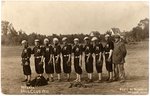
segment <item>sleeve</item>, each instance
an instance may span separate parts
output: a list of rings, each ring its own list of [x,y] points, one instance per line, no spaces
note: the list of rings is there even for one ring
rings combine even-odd
[[[95,53],[95,47],[93,45],[91,48],[91,52],[94,53]]]
[[[75,51],[75,46],[72,46],[72,53],[76,52]]]
[[[49,46],[50,54],[52,54],[52,46],[51,45]]]
[[[54,49],[52,45],[51,48],[51,54],[54,54]]]
[[[109,42],[110,48],[112,51],[114,48],[114,43],[113,42]]]
[[[46,49],[42,46],[40,47],[41,49],[41,55],[44,56],[45,54],[45,50],[43,49]]]
[[[82,52],[86,51],[85,50],[85,45],[80,45],[81,51]]]
[[[61,53],[62,51],[62,49],[60,45],[58,47],[58,53]]]
[[[43,47],[42,48],[42,56],[45,56],[46,49]]]
[[[69,54],[73,53],[72,52],[72,45],[69,45]]]
[[[31,52],[32,52],[31,48],[28,48],[28,55],[29,59],[31,56]]]
[[[34,54],[35,46],[32,50],[31,48],[31,54]]]
[[[120,47],[121,53],[122,51],[122,56],[125,57],[127,53],[127,51],[124,43],[122,43]]]
[[[103,46],[104,45],[100,44],[100,52],[103,52],[104,50]]]
[[[90,49],[92,55],[93,52],[94,54],[94,48],[92,44],[90,46],[91,51]]]

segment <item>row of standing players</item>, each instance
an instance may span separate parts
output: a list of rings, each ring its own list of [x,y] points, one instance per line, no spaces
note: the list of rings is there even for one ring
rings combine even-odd
[[[106,69],[107,69],[109,75],[107,80],[108,82],[112,82],[113,77],[112,58],[112,50],[114,49],[114,45],[112,41],[108,39],[111,36],[107,35],[106,34],[105,38],[107,42],[106,43],[104,47],[103,46],[99,41],[97,37],[94,37],[90,40],[89,37],[85,37],[84,39],[85,43],[84,45],[79,44],[79,39],[77,38],[74,39],[74,44],[72,47],[68,42],[66,37],[62,38],[63,44],[61,47],[57,38],[54,38],[53,41],[53,45],[51,45],[50,46],[49,41],[46,37],[44,40],[44,46],[41,46],[39,41],[37,38],[35,41],[35,45],[33,49],[32,49],[28,46],[28,42],[25,40],[22,41],[22,46],[23,44],[24,48],[21,55],[22,59],[23,71],[25,76],[25,80],[24,81],[30,82],[31,76],[30,60],[31,54],[34,54],[35,69],[36,73],[40,76],[42,76],[44,72],[43,63],[44,61],[45,67],[45,71],[47,75],[47,80],[52,82],[55,80],[53,79],[54,69],[58,77],[57,80],[60,81],[61,81],[61,70],[62,72],[61,65],[61,59],[63,63],[63,70],[67,75],[67,79],[65,80],[69,81],[70,80],[71,66],[71,59],[73,55],[74,67],[76,74],[77,77],[75,81],[80,82],[81,82],[82,66],[82,56],[84,56],[85,68],[88,75],[88,79],[87,82],[91,82],[93,81],[92,77],[93,69],[93,62],[95,58],[95,63],[94,65],[96,68],[97,73],[99,78],[97,82],[102,82],[102,73],[103,59],[105,58]],[[92,45],[91,42],[89,42],[92,41]],[[61,58],[62,56],[62,60]]]

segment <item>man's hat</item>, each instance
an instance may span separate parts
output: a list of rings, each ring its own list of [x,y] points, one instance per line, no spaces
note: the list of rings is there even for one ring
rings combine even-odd
[[[91,41],[95,41],[99,39],[97,37],[93,37],[91,40]]]
[[[44,42],[49,42],[49,40],[50,39],[46,38],[45,37]]]
[[[27,43],[27,41],[26,40],[22,40],[21,44]]]
[[[120,36],[121,35],[118,34],[114,35],[114,38],[120,38]]]
[[[75,38],[74,41],[79,41],[79,39],[77,38]]]
[[[35,39],[35,42],[39,42],[39,39]]]
[[[63,41],[67,40],[67,37],[63,37],[62,40]]]
[[[106,34],[105,37],[110,37],[110,35],[108,34]]]
[[[85,37],[84,40],[89,40],[89,37]]]
[[[58,38],[53,38],[53,41],[59,41]]]

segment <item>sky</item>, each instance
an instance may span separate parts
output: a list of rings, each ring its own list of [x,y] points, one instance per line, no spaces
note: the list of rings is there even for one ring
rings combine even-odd
[[[99,31],[100,33],[104,33],[108,30],[109,30],[113,27],[120,28],[121,31],[130,31],[133,27],[137,26],[138,22],[142,19],[150,17],[148,15],[149,8],[148,2],[136,1],[119,1],[104,1],[78,1],[70,2],[65,1],[61,2],[47,1],[21,1],[23,2],[15,1],[4,1],[6,2],[2,2],[2,20],[6,20],[12,23],[14,27],[17,31],[21,29],[27,33],[28,34],[35,32],[41,34],[47,35],[56,34],[74,34],[83,33],[88,34],[92,31]]]

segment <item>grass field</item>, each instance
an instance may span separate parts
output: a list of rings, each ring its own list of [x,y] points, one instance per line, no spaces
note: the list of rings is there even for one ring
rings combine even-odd
[[[122,84],[118,82],[106,83],[107,82],[102,83],[98,83],[94,82],[89,84],[90,87],[86,88],[78,88],[74,87],[72,88],[68,88],[70,84],[69,83],[64,81],[60,82],[53,82],[48,85],[40,87],[34,87],[36,88],[30,87],[25,87],[25,83],[20,82],[24,79],[24,78],[22,70],[22,66],[20,65],[21,57],[20,59],[21,50],[21,46],[13,47],[6,47],[2,46],[2,55],[1,60],[2,58],[1,65],[1,83],[2,93],[7,94],[37,94],[38,92],[41,94],[148,94],[148,72],[149,68],[148,63],[148,41],[144,41],[136,44],[126,45],[128,53],[126,59],[125,67],[126,77],[126,82]],[[33,57],[32,55],[31,61],[32,75],[32,80],[36,75],[34,68]],[[105,65],[104,63],[103,70],[103,78],[105,79],[107,75],[106,68],[105,70]],[[73,70],[71,75],[72,81],[76,78],[75,72]],[[83,71],[82,80],[86,79],[87,75],[85,71]],[[94,72],[94,80],[97,80],[98,77],[95,70]],[[65,75],[63,74],[62,73],[62,77],[63,81],[65,79]],[[21,91],[23,90],[27,91],[25,92]],[[83,65],[83,70],[84,70],[84,66]],[[55,77],[56,79],[56,74]]]

